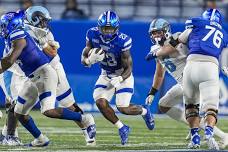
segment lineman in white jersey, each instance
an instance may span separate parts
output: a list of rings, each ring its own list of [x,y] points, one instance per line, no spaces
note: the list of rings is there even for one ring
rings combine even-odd
[[[58,77],[58,81],[57,92],[56,91],[57,96],[56,98],[60,107],[67,107],[72,110],[75,111],[83,113],[83,112],[80,108],[76,103],[70,86],[66,76],[65,71],[56,50],[60,47],[58,42],[54,40],[54,37],[52,33],[48,28],[48,22],[49,22],[51,18],[47,9],[41,6],[32,6],[26,10],[26,19],[29,23],[25,25],[27,31],[38,43],[47,55],[47,56],[50,60],[50,65],[54,68],[57,73]],[[88,120],[87,121],[82,123],[82,122],[75,121],[82,130],[83,134],[84,134],[87,145],[95,145],[95,135],[90,135],[92,129],[96,130],[95,129],[95,123],[92,115],[90,114],[86,114]],[[35,17],[37,20],[33,21]]]
[[[185,109],[180,107],[176,106],[183,102],[183,91],[182,87],[183,75],[183,71],[186,64],[187,53],[188,51],[187,47],[183,44],[176,41],[181,33],[180,32],[174,33],[176,34],[171,34],[170,27],[169,23],[163,19],[156,19],[151,22],[149,30],[150,38],[156,44],[152,46],[150,52],[145,59],[149,60],[155,58],[156,58],[156,71],[154,77],[152,88],[151,88],[147,98],[146,99],[146,104],[151,104],[153,100],[155,94],[162,84],[164,76],[166,70],[178,83],[172,87],[159,101],[159,108],[161,112],[165,113],[172,118],[176,120],[184,123],[188,125],[185,116]],[[215,133],[221,140],[221,147],[224,147],[228,145],[228,134],[223,132],[219,128],[215,127]],[[201,128],[204,129],[203,121],[201,121]],[[171,46],[175,46],[175,49]]]

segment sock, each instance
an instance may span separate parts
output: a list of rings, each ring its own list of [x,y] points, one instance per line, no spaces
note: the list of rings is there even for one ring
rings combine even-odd
[[[143,108],[142,107],[142,111],[141,115],[143,116],[147,114],[147,109]]]
[[[213,134],[213,127],[209,126],[205,126],[205,131],[204,131],[206,139],[208,139],[213,136],[214,132]]]
[[[122,128],[124,125],[119,119],[115,124],[115,127],[116,125],[118,129]]]
[[[60,119],[72,120],[76,121],[80,121],[81,122],[82,121],[82,117],[80,113],[78,112],[74,112],[66,108],[63,108],[63,112],[61,117],[63,117]]]
[[[21,124],[32,134],[34,138],[38,138],[41,134],[41,131],[38,129],[33,120],[32,117],[29,117],[29,118],[28,122],[24,124],[22,122]],[[21,122],[20,119],[19,121]]]
[[[4,125],[3,129],[2,130],[2,134],[3,136],[7,136],[7,125]]]
[[[191,136],[195,136],[193,135],[198,134],[199,128],[192,128],[190,129],[191,133]]]
[[[220,138],[222,139],[225,138],[226,134],[220,129],[218,127],[214,126],[214,135],[215,135]]]
[[[167,115],[173,119],[184,123],[187,124],[188,124],[188,123],[185,117],[185,111],[183,109],[176,107],[171,107],[171,109],[166,112]]]

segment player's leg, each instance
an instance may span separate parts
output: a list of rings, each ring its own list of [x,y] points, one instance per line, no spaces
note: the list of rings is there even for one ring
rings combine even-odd
[[[195,95],[196,95],[198,91],[197,85],[194,84],[192,78],[193,71],[196,66],[199,66],[194,64],[196,63],[194,62],[190,62],[192,63],[187,63],[187,65],[185,67],[183,75],[183,88],[185,104],[185,108],[186,118],[189,124],[191,135],[191,140],[188,146],[188,148],[198,148],[200,145],[199,126],[200,117],[199,116],[199,105],[198,101],[195,100]]]
[[[183,103],[183,90],[180,84],[176,84],[159,100],[159,108],[162,113],[166,113],[169,116],[175,120],[182,122],[188,125],[188,123],[185,117],[185,112],[184,108],[180,107],[177,107],[178,104]]]
[[[205,119],[204,117],[205,123],[205,135],[209,149],[213,149],[217,150],[219,149],[218,145],[213,137],[214,133],[214,126],[216,125],[217,121],[217,115],[219,103],[219,77],[218,72],[219,74],[218,67],[216,64],[209,62],[203,62],[205,63],[201,63],[202,69],[204,69],[202,78],[199,78],[201,83],[199,85],[200,95],[202,102],[202,111],[205,112]]]
[[[59,82],[57,88],[56,95],[57,93],[56,98],[59,104],[59,106],[68,108],[69,109],[72,111],[79,112],[82,114],[83,114],[83,112],[81,108],[79,107],[75,101],[75,99],[71,88],[68,81],[63,67],[61,63],[59,62],[53,67],[56,71],[58,76]],[[75,121],[75,122],[82,130],[83,134],[84,134],[87,145],[95,145],[95,141],[96,129],[95,122],[93,116],[90,114],[85,114],[86,119],[85,120],[84,122]]]
[[[107,77],[103,75],[101,75],[97,81],[95,85],[94,94],[93,92],[93,97],[99,110],[105,118],[119,129],[119,133],[121,140],[121,144],[126,144],[128,139],[128,135],[130,131],[130,129],[127,125],[123,124],[121,120],[116,116],[115,112],[111,106],[109,104],[115,92],[115,90],[113,86],[112,87]]]
[[[34,138],[36,138],[27,146],[39,146],[37,147],[43,146],[47,146],[49,143],[49,139],[44,135],[41,132],[36,125],[32,118],[28,113],[29,113],[36,103],[38,95],[38,91],[36,87],[29,80],[27,81],[26,81],[23,87],[23,88],[19,94],[16,105],[14,111],[17,118],[24,128],[29,131]]]
[[[148,129],[152,130],[154,127],[154,119],[150,111],[150,107],[145,105],[143,106],[132,104],[130,104],[131,99],[133,92],[134,83],[134,79],[132,75],[130,77],[125,80],[121,83],[120,87],[116,88],[116,93],[115,91],[116,97],[116,105],[118,110],[122,113],[128,115],[142,115],[145,121],[148,128]]]
[[[56,71],[49,65],[47,65],[38,71],[34,72],[33,76],[31,79],[31,80],[36,86],[38,90],[39,102],[40,100],[41,108],[41,113],[48,117],[53,118],[76,121],[83,122],[85,118],[86,117],[80,114],[82,113],[72,111],[67,108],[55,107],[56,94],[56,90],[58,82],[58,77]]]
[[[7,116],[5,124],[2,133],[4,134],[5,132],[5,137],[6,137],[3,142],[3,144],[6,144],[11,146],[20,145],[21,145],[21,143],[18,137],[17,127],[17,123],[18,123],[16,118],[14,115],[14,109],[15,103],[14,103],[18,95],[18,93],[22,86],[25,80],[25,77],[22,77],[10,71],[5,71],[2,76],[1,86],[3,89],[4,93],[6,97],[6,110]]]

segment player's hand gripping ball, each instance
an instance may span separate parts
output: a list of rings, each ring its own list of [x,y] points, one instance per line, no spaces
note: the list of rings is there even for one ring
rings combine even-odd
[[[90,63],[90,64],[94,64],[101,61],[105,58],[105,51],[103,49],[99,48],[93,48],[89,51],[88,55],[88,59]]]

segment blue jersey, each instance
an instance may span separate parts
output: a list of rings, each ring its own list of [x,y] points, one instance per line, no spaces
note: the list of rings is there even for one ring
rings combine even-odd
[[[224,47],[227,47],[228,41],[227,33],[222,28],[218,23],[209,21],[199,17],[197,18],[193,18],[189,20],[186,21],[186,27],[189,28],[189,27],[192,28],[192,31],[189,36],[188,40],[189,54],[201,54],[215,57],[218,59],[220,54]]]
[[[23,39],[22,38],[26,40],[26,45],[24,49],[22,51],[16,62],[20,67],[27,77],[37,69],[43,65],[49,62],[48,58],[46,56],[42,51],[36,44],[32,37],[25,31],[20,29],[19,29],[10,33],[10,34],[5,41],[5,44],[6,54],[8,54],[11,48],[12,41],[19,39]]]
[[[88,42],[89,41],[93,48],[102,48],[105,52],[105,59],[101,62],[100,63],[100,67],[106,71],[108,73],[106,74],[111,74],[115,73],[115,71],[120,69],[122,68],[121,59],[121,53],[130,49],[132,45],[132,39],[127,35],[120,32],[119,31],[117,35],[112,41],[106,42],[105,42],[100,33],[97,27],[93,27],[95,28],[90,28],[87,32],[86,38]]]

